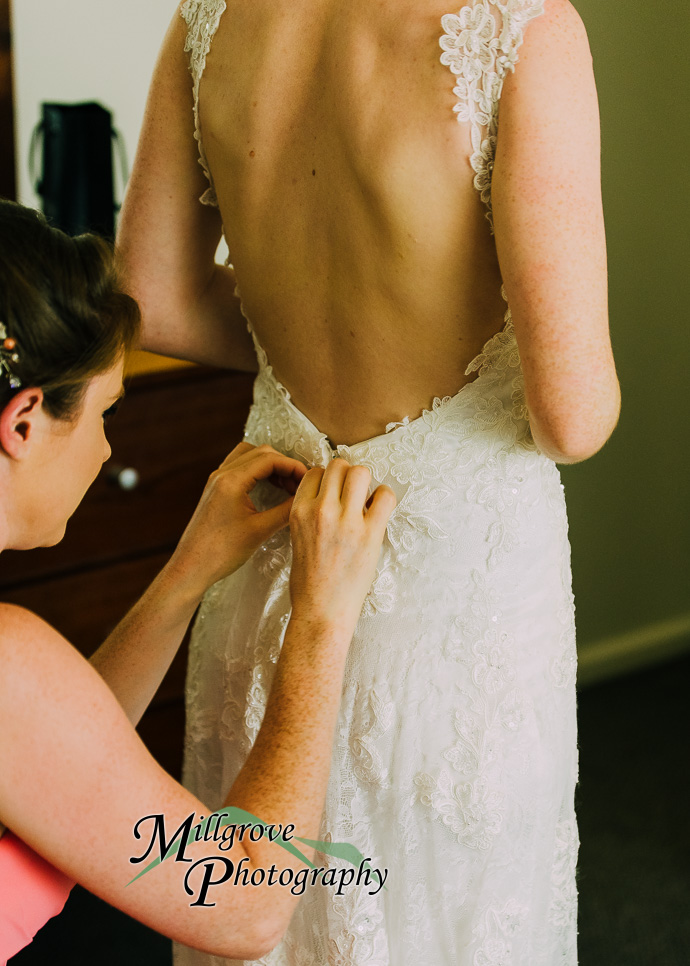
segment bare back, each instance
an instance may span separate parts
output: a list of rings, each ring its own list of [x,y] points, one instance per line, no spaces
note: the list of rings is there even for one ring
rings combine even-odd
[[[397,500],[348,653],[321,834],[359,842],[394,869],[390,896],[305,897],[269,964],[323,964],[335,949],[388,966],[488,963],[510,948],[515,962],[576,964],[576,835],[573,802],[576,766],[575,678],[577,655],[564,487],[553,458],[585,459],[611,425],[608,399],[600,427],[589,420],[609,388],[606,350],[596,126],[586,39],[565,0],[471,0],[455,14],[427,1],[298,0],[291,6],[188,0],[197,129],[210,182],[202,200],[219,205],[251,335],[259,366],[243,438],[314,466],[327,467],[337,458],[370,471],[369,487],[390,486]],[[190,643],[185,779],[196,794],[217,795],[223,777],[236,772],[253,740],[274,667],[269,649],[256,642],[276,641],[291,604],[288,580],[295,552],[286,527],[263,546],[236,581],[226,581],[206,599]],[[155,212],[169,195],[172,227],[190,225],[188,236],[202,250],[194,271],[166,299],[178,333],[196,317],[208,344],[222,342],[223,328],[244,329],[231,272],[205,268],[218,238],[218,213],[189,203],[206,188],[177,113],[171,138],[162,120],[179,72],[165,55],[159,84],[140,167],[178,142],[184,155],[177,191],[168,164],[148,203]],[[188,242],[156,277],[169,279],[193,257]],[[179,966],[207,966],[195,953],[175,948]],[[275,506],[275,488],[256,489],[256,508]],[[223,730],[208,728],[209,713],[223,720]],[[520,82],[502,86],[516,64]],[[544,428],[548,453],[531,430]]]
[[[289,389],[294,402],[333,442],[350,444],[380,433],[388,421],[417,416],[437,396],[452,395],[475,377],[464,372],[488,339],[502,328],[505,310],[495,244],[483,201],[473,182],[471,125],[454,114],[456,77],[441,60],[442,17],[448,13],[448,2],[310,0],[228,0],[210,47],[199,88],[199,128],[245,310],[279,380]]]

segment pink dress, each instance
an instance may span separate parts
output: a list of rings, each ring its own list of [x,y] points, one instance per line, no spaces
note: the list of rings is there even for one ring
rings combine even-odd
[[[38,931],[48,920],[61,912],[72,888],[76,883],[50,864],[8,830],[0,838],[0,966],[6,966],[6,961],[31,942]]]

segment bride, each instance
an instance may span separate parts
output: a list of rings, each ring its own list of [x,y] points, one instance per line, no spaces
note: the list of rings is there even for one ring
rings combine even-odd
[[[617,424],[621,403],[608,326],[606,253],[599,166],[599,119],[591,56],[584,26],[569,0],[474,0],[455,10],[436,0],[270,0],[185,0],[174,15],[156,66],[118,237],[126,259],[128,289],[142,305],[145,348],[196,361],[257,372],[244,439],[269,445],[309,466],[327,466],[336,458],[362,464],[397,493],[373,584],[364,602],[348,657],[320,838],[348,840],[392,870],[385,894],[304,897],[265,966],[435,966],[501,963],[572,966],[577,962],[576,645],[566,506],[557,464],[584,461],[601,449]],[[290,608],[287,586],[293,550],[287,533],[270,539],[235,573],[207,593],[191,637],[183,782],[195,794],[219,803],[253,746],[265,709]],[[176,945],[176,966],[224,961]],[[262,508],[275,505],[276,490],[264,482],[256,490]],[[231,253],[226,266],[213,261],[221,235]]]

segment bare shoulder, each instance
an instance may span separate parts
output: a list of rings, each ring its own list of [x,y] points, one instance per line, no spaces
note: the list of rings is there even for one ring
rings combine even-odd
[[[82,656],[56,629],[30,610],[14,604],[0,603],[0,692],[0,707],[11,715],[24,706],[29,691],[42,688],[51,681],[60,680],[65,691],[69,690],[70,682],[89,672],[96,673]]]
[[[544,142],[550,142],[550,150],[556,150],[559,144],[563,150],[577,149],[578,155],[588,155],[590,163],[598,152],[599,130],[599,113],[592,55],[586,28],[578,12],[569,0],[544,0],[544,12],[526,24],[514,69],[506,74],[499,104],[499,140],[510,143],[510,155],[518,162],[523,147],[529,155],[537,149],[543,157]]]
[[[585,25],[580,14],[570,0],[543,0],[543,12],[529,22],[524,32],[523,42],[525,49],[534,45],[536,40],[558,42],[566,44],[573,43],[581,48],[585,46],[589,51],[589,41]]]
[[[2,602],[0,606],[0,656],[5,671],[10,666],[8,662],[22,663],[31,653],[33,645],[40,649],[43,656],[46,649],[62,650],[68,643],[53,627],[33,612],[18,605]]]
[[[506,81],[506,85],[512,84],[524,84],[533,81],[537,83],[544,82],[543,71],[551,74],[565,70],[582,71],[592,66],[592,55],[586,27],[579,13],[569,0],[544,0],[544,11],[528,23],[523,29],[522,42],[518,51],[518,63],[513,73],[509,72]]]
[[[0,602],[0,656],[6,669],[8,661],[21,660],[31,653],[31,644],[40,649],[41,656],[45,657],[46,650],[64,653],[66,648],[75,650],[58,631],[32,611],[18,605]]]

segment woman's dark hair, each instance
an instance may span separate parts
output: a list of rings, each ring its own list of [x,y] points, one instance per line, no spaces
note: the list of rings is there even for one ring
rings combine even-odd
[[[94,376],[106,371],[115,363],[122,352],[132,347],[139,333],[140,313],[136,301],[122,291],[116,253],[110,243],[100,236],[88,233],[73,237],[49,225],[42,212],[0,198],[0,320],[15,343],[19,361],[11,363],[12,373],[20,379],[22,388],[31,387],[41,388],[44,395],[44,408],[51,417],[69,420],[77,415],[88,383]],[[8,379],[0,370],[0,412],[18,390],[11,387]]]

